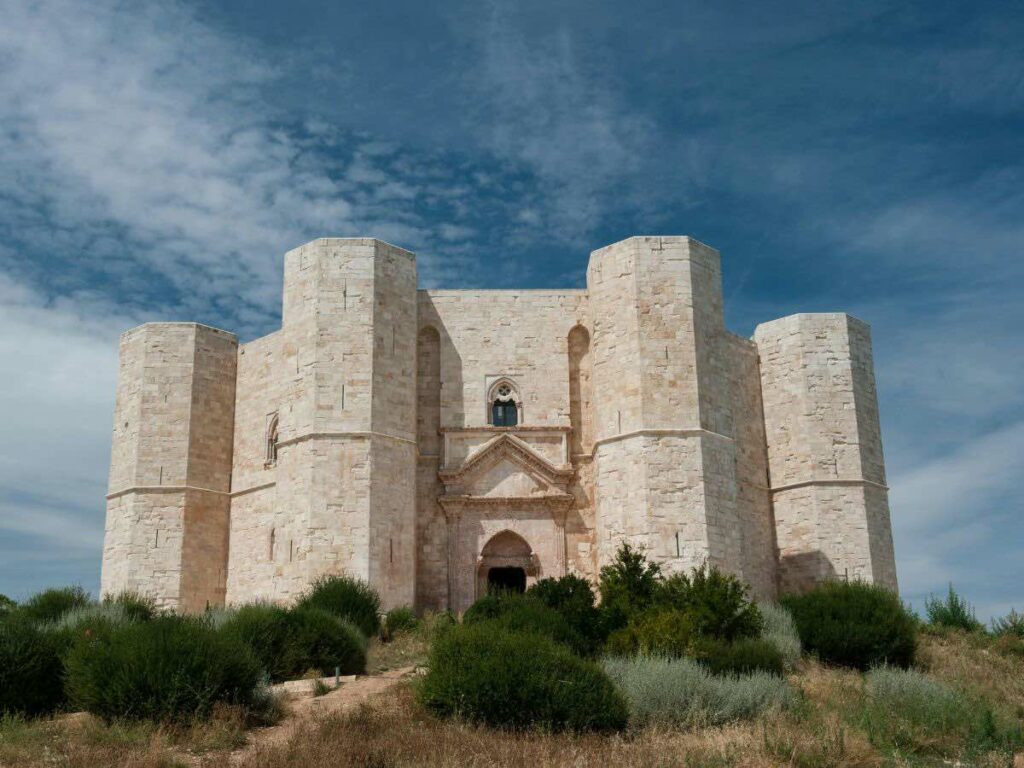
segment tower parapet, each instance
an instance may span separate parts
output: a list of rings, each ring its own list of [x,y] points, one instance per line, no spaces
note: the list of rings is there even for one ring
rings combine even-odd
[[[757,326],[753,337],[758,346],[772,494],[779,556],[778,575],[780,591],[800,591],[826,578],[856,578],[893,588],[897,587],[869,326],[845,313],[794,315]]]

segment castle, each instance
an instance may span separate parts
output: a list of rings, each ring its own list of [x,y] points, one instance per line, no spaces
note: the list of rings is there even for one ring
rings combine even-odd
[[[317,239],[285,256],[282,329],[243,345],[231,333],[192,323],[149,323],[121,337],[101,591],[137,590],[183,612],[258,599],[287,602],[322,574],[348,573],[370,581],[387,606],[464,610],[491,584],[520,589],[537,579],[577,573],[593,579],[623,541],[640,546],[669,573],[708,562],[743,578],[759,598],[800,589],[826,578],[859,578],[897,589],[869,326],[846,314],[800,314],[761,324],[750,341],[724,329],[719,252],[689,237],[633,237],[591,253],[585,290],[418,290],[415,255],[375,239]]]

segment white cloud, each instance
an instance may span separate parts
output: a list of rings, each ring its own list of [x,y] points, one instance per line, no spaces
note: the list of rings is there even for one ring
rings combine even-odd
[[[538,177],[544,215],[549,219],[553,236],[571,240],[595,225],[610,206],[621,206],[639,193],[626,179],[636,180],[641,167],[646,165],[655,135],[654,127],[644,114],[628,107],[608,73],[590,71],[569,30],[562,28],[527,37],[516,30],[512,14],[495,4],[487,22],[476,31],[481,66],[469,74],[474,106],[470,110],[477,139],[491,152],[518,167],[527,167]]]
[[[52,301],[0,274],[0,357],[4,362],[5,375],[0,378],[0,402],[4,415],[4,448],[0,453],[0,549],[4,561],[16,569],[15,542],[28,540],[51,564],[88,555],[98,564],[103,535],[104,503],[117,364],[117,341],[120,331],[136,321],[89,297]],[[15,579],[12,572],[4,580]]]
[[[187,7],[177,2],[126,4],[109,1],[52,0],[8,6],[0,32],[0,99],[4,104],[0,142],[0,179],[11,193],[0,200],[0,222],[6,221],[10,234],[36,246],[50,247],[55,258],[73,259],[125,284],[109,286],[127,300],[133,296],[133,281],[150,275],[177,288],[179,313],[227,323],[239,316],[251,325],[238,331],[263,330],[278,310],[281,253],[317,235],[372,235],[417,249],[432,239],[411,207],[422,191],[409,178],[419,172],[415,163],[406,163],[404,175],[382,161],[389,148],[371,139],[351,139],[352,159],[347,163],[323,152],[339,134],[314,123],[313,139],[282,126],[289,116],[275,112],[261,97],[274,80],[275,71],[242,41],[213,32],[198,22]],[[420,269],[445,268],[426,257]]]
[[[1024,421],[1019,421],[974,439],[967,439],[955,450],[891,478],[891,505],[902,592],[913,599],[942,589],[948,581],[969,592],[979,589],[986,600],[978,606],[980,615],[986,619],[1008,604],[1024,604],[1024,595],[1015,572],[1019,570],[1020,542],[1024,527],[1019,515],[1024,499],[1019,480],[1024,474]]]

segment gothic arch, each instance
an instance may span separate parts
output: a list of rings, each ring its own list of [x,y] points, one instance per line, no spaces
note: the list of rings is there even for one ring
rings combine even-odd
[[[420,454],[427,456],[437,456],[440,452],[440,403],[441,381],[440,334],[433,326],[427,325],[420,330],[417,340],[417,436]]]
[[[518,386],[511,378],[503,376],[492,383],[488,389],[486,401],[488,424],[496,426],[515,426],[523,423],[523,400]],[[511,415],[508,409],[512,409]]]
[[[590,349],[590,334],[584,326],[576,325],[569,332],[567,341],[569,380],[570,421],[572,428],[570,452],[573,457],[589,454],[592,450],[593,433],[592,390],[592,367]]]
[[[279,418],[277,412],[270,416],[267,427],[265,438],[265,466],[270,467],[276,465],[278,457],[279,429]]]
[[[536,576],[538,572],[537,558],[530,544],[519,534],[509,529],[505,529],[491,537],[483,547],[478,559],[477,598],[487,593],[489,579],[492,569],[508,570],[517,569],[522,571],[522,584],[525,585],[527,578]]]

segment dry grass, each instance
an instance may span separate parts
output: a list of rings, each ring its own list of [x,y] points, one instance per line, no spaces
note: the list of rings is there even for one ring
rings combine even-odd
[[[211,721],[187,727],[166,727],[147,722],[107,724],[85,713],[28,722],[13,718],[0,719],[0,767],[15,768],[44,765],[89,768],[97,766],[124,766],[132,768],[173,768],[198,764],[221,765],[225,754],[245,743],[246,731],[243,713],[235,708],[225,707],[217,710]]]
[[[257,750],[242,765],[248,768],[274,768],[299,765],[314,768],[429,766],[440,768],[491,768],[497,766],[530,766],[534,768],[569,766],[576,768],[614,765],[618,768],[744,766],[756,767],[781,765],[850,767],[882,765],[879,756],[862,739],[850,734],[835,718],[811,724],[799,718],[783,717],[724,727],[690,731],[656,728],[620,735],[583,735],[503,732],[432,718],[416,704],[411,687],[407,685],[350,713],[307,724],[286,745]]]
[[[373,640],[367,651],[367,670],[369,674],[379,674],[385,671],[411,666],[416,666],[425,664],[429,650],[429,640],[424,632],[403,632],[396,635],[390,642],[384,643],[378,640]]]
[[[1003,715],[1024,720],[1024,656],[1017,645],[998,638],[955,631],[928,636],[923,639],[919,655],[919,666],[933,676],[972,695],[986,700]]]

